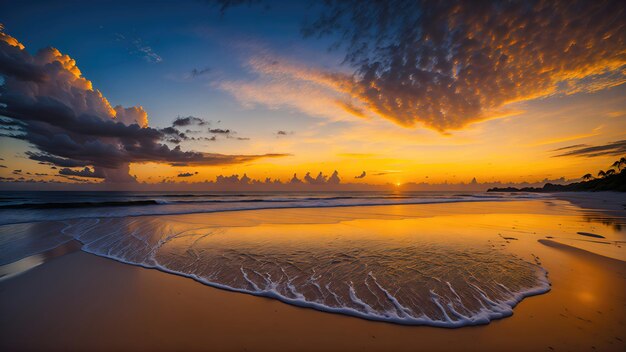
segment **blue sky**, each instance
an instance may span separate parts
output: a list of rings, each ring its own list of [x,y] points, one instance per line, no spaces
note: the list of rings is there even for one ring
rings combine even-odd
[[[195,175],[185,181],[202,181],[219,175],[248,173],[251,177],[288,179],[294,173],[337,171],[352,182],[389,183],[420,182],[466,182],[476,177],[480,180],[516,182],[559,178],[577,179],[581,173],[602,168],[618,154],[622,144],[599,156],[579,155],[555,158],[555,150],[573,145],[603,146],[626,139],[626,108],[623,51],[624,21],[610,18],[624,11],[618,2],[607,2],[603,14],[591,19],[565,6],[528,16],[517,6],[498,16],[499,4],[482,16],[474,16],[472,6],[466,6],[446,25],[462,25],[463,31],[429,25],[429,21],[445,24],[447,19],[430,19],[423,8],[433,6],[448,12],[447,4],[394,1],[388,3],[340,2],[328,8],[317,2],[269,1],[231,7],[222,13],[218,4],[206,1],[18,1],[0,3],[0,20],[6,33],[24,45],[30,56],[50,46],[74,59],[83,76],[113,106],[142,107],[148,115],[149,127],[160,129],[170,126],[177,116],[196,116],[211,122],[211,128],[228,129],[235,132],[208,142],[207,128],[192,136],[206,136],[201,140],[185,140],[180,143],[181,150],[228,155],[280,154],[284,157],[252,159],[244,163],[196,166],[188,169],[157,161],[130,161],[130,173],[142,181],[164,180],[189,171]],[[332,27],[354,36],[357,44],[377,45],[370,35],[390,23],[385,43],[397,41],[398,47],[367,52],[355,64],[344,63],[344,56],[351,53],[347,42],[331,51],[339,32],[305,38],[302,33],[303,24],[319,18],[320,13],[344,10],[345,15]],[[24,153],[41,151],[40,147],[24,140],[0,137],[1,156],[7,167],[0,170],[1,177],[11,177],[13,169],[45,170]],[[507,25],[506,16],[519,16],[519,20],[534,24],[510,29],[511,36],[499,38],[501,31],[490,23]],[[585,25],[554,28],[548,25],[557,19]],[[420,35],[411,38],[393,30],[420,28]],[[488,35],[473,34],[476,27],[494,31]],[[439,45],[423,38],[446,37]],[[575,47],[577,40],[585,41],[587,49]],[[492,22],[473,23],[493,15]],[[472,48],[462,42],[479,39]],[[364,171],[371,177],[353,179]],[[420,57],[416,64],[407,63],[414,57]],[[456,76],[467,71],[464,80]]]

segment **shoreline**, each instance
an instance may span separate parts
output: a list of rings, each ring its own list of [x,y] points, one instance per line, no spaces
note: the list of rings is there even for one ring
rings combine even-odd
[[[567,237],[551,237],[553,231],[561,231],[563,236],[571,232],[570,241],[575,240],[577,228],[562,229],[552,222],[573,221],[570,217],[580,218],[579,211],[570,209],[570,202],[547,200],[522,202],[508,202],[495,206],[491,201],[476,209],[476,204],[404,205],[356,208],[351,210],[302,209],[286,212],[282,209],[252,211],[241,214],[194,214],[162,218],[165,223],[199,226],[205,222],[217,227],[240,225],[232,231],[247,231],[251,234],[266,233],[292,226],[330,225],[346,222],[376,231],[372,225],[387,227],[383,222],[390,220],[389,224],[427,224],[439,217],[429,228],[434,234],[445,233],[445,225],[468,219],[480,220],[469,233],[478,241],[492,239],[492,246],[530,260],[540,260],[552,285],[549,293],[528,296],[516,304],[512,316],[492,320],[489,324],[450,328],[408,325],[365,319],[287,304],[272,298],[219,288],[174,272],[130,264],[91,254],[83,250],[56,257],[22,274],[0,282],[0,324],[5,328],[0,333],[0,347],[5,350],[58,348],[80,350],[339,350],[432,350],[451,351],[463,348],[471,350],[621,350],[625,349],[626,283],[626,262],[596,253],[560,242]],[[525,227],[519,227],[517,213],[531,222]],[[500,227],[475,227],[490,220]],[[602,235],[624,234],[620,231],[612,233],[603,227]],[[557,330],[546,337],[545,331],[553,328]],[[528,232],[543,227],[541,233]],[[606,244],[591,244],[606,249]]]
[[[407,326],[367,320],[292,306],[270,299],[216,289],[183,277],[121,263],[82,252],[75,252],[51,261],[7,282],[0,283],[0,300],[4,314],[0,318],[3,328],[0,347],[7,350],[45,349],[50,347],[79,350],[169,350],[173,349],[194,350],[210,349],[225,350],[412,350],[416,349],[450,351],[463,347],[472,350],[576,350],[624,350],[624,307],[607,305],[605,301],[588,301],[582,305],[571,304],[580,301],[576,291],[564,290],[561,285],[572,280],[570,269],[558,264],[564,261],[577,263],[577,281],[599,280],[616,288],[625,283],[626,263],[600,256],[565,245],[550,247],[542,245],[541,254],[554,287],[550,293],[523,300],[510,318],[493,320],[490,324],[453,329],[419,326]],[[612,302],[623,302],[626,296],[624,289],[613,291]],[[546,327],[560,325],[562,329],[549,336],[544,335]],[[602,325],[594,328],[594,322]]]

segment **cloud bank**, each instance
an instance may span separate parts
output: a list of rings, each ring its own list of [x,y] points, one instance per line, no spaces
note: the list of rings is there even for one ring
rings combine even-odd
[[[339,44],[346,48],[346,61],[356,69],[355,74],[345,81],[345,89],[375,113],[405,126],[413,126],[416,122],[441,131],[460,128],[469,123],[505,113],[502,108],[512,102],[544,97],[552,94],[599,90],[626,82],[626,14],[624,1],[486,1],[477,3],[465,1],[391,1],[362,3],[362,1],[332,1],[318,19],[305,27],[305,35],[335,34],[340,36]]]
[[[273,109],[283,107],[294,108],[309,115],[335,119],[378,116],[407,127],[421,125],[441,132],[462,128],[471,123],[514,113],[510,104],[554,95],[597,91],[626,83],[626,6],[623,1],[549,0],[521,1],[449,1],[405,0],[373,1],[346,0],[325,2],[318,16],[303,27],[305,37],[330,36],[337,39],[336,46],[345,50],[345,61],[351,68],[351,74],[327,71],[273,56],[263,52],[255,54],[246,65],[255,78],[249,81],[224,81],[218,86],[232,94],[245,105],[263,105]]]
[[[162,142],[170,137],[168,133],[148,126],[148,115],[141,106],[128,107],[112,106],[99,90],[92,88],[92,83],[83,77],[74,60],[51,47],[42,49],[32,56],[19,41],[4,32],[4,28],[0,25],[0,74],[4,80],[0,88],[0,125],[7,128],[0,135],[26,141],[36,148],[36,152],[26,152],[30,159],[66,168],[92,166],[94,171],[88,168],[75,171],[73,175],[87,177],[97,176],[112,182],[135,182],[128,172],[130,163],[159,162],[175,166],[196,165],[224,165],[248,162],[265,157],[280,157],[286,154],[232,155],[185,151],[178,146],[171,148]],[[66,170],[64,174],[72,174]]]

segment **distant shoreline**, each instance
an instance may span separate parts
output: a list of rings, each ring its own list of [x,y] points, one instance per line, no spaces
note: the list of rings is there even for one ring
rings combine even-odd
[[[543,193],[566,192],[588,192],[607,191],[626,192],[626,174],[625,169],[620,173],[600,178],[563,185],[547,183],[542,187],[525,187],[521,188],[511,187],[500,187],[489,188],[486,192],[522,192]]]

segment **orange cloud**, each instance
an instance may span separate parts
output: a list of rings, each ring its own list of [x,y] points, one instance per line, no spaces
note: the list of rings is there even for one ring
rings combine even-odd
[[[335,76],[334,86],[371,112],[408,127],[418,124],[440,131],[461,128],[472,122],[484,120],[502,114],[501,109],[508,104],[554,95],[597,91],[626,83],[626,10],[622,1],[540,1],[532,3],[520,2],[503,3],[498,1],[476,3],[464,1],[431,2],[427,1],[391,1],[363,4],[359,1],[332,2],[320,19],[305,28],[305,33],[311,35],[339,33],[347,50],[346,59],[355,69],[354,76]]]

